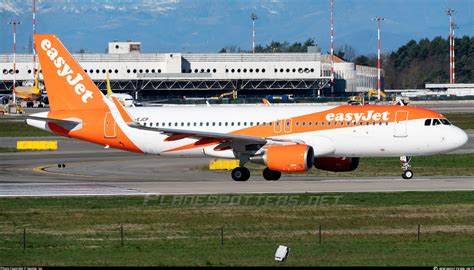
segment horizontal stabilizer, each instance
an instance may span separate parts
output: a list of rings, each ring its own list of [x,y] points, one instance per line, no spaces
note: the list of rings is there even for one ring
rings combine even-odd
[[[33,116],[29,115],[31,116],[26,116],[26,119],[36,120],[43,121],[50,123],[65,124],[71,124],[76,125],[81,124],[81,122],[76,120],[68,120],[52,118],[41,117],[35,116]]]

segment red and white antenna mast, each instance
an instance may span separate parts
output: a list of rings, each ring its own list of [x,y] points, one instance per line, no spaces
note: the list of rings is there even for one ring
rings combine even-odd
[[[331,84],[331,98],[333,98],[334,92],[334,26],[333,7],[333,0],[330,0],[330,58],[331,64],[330,68]]]
[[[8,23],[12,25],[13,25],[13,77],[13,85],[12,87],[13,101],[12,105],[16,107],[16,72],[17,74],[16,67],[16,26],[22,22],[18,21],[12,20]]]
[[[255,20],[259,19],[258,18],[256,14],[257,13],[253,13],[251,14],[252,26],[252,52],[255,53]]]
[[[381,39],[380,22],[384,20],[385,19],[379,16],[377,17],[372,19],[372,20],[376,20],[378,25],[378,85],[378,100],[382,99],[381,98],[381,92],[380,94],[381,88]]]
[[[33,46],[32,50],[33,56],[33,75],[36,76],[37,69],[36,62],[36,54],[34,37],[36,33],[36,0],[33,0],[32,17],[32,21],[33,39]]]
[[[452,18],[455,12],[455,10],[450,8],[447,10],[447,14],[450,18],[450,30],[449,34],[450,48],[450,58],[449,56],[450,62],[450,72],[449,70],[450,78],[450,84],[451,84],[455,83],[454,66],[454,42],[453,23],[453,18]]]
[[[452,29],[452,37],[453,35],[452,42],[452,75],[453,83],[456,83],[455,74],[455,37],[454,30],[460,28],[454,23],[453,22]]]

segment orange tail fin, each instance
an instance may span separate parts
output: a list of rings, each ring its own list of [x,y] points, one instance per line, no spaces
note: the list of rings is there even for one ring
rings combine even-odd
[[[51,111],[68,110],[81,110],[106,109],[107,105],[104,101],[104,96],[61,42],[55,35],[49,34],[38,34],[34,36],[36,46],[36,50],[38,54],[50,105]]]

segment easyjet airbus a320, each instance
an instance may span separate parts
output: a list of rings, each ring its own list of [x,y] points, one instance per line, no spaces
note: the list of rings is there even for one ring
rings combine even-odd
[[[411,156],[429,155],[448,152],[457,149],[466,143],[468,138],[464,131],[454,126],[442,115],[433,111],[416,107],[392,105],[388,106],[269,106],[259,105],[227,106],[201,106],[124,107],[115,99],[104,96],[55,35],[42,34],[34,36],[50,104],[50,111],[28,116],[27,121],[29,125],[62,135],[106,146],[129,151],[167,156],[200,156],[239,159],[241,166],[232,170],[232,178],[237,181],[247,181],[250,176],[249,170],[243,166],[249,161],[266,165],[262,176],[267,180],[278,180],[283,172],[303,172],[315,167],[319,169],[338,172],[355,170],[358,166],[360,157],[399,157],[402,162],[403,178],[410,179],[413,175],[409,163]]]

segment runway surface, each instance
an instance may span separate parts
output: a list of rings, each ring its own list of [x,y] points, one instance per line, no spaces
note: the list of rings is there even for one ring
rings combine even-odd
[[[100,146],[62,137],[43,137],[27,139],[58,140],[59,150],[52,152],[29,152],[0,154],[0,197],[39,196],[83,196],[106,195],[140,195],[181,194],[222,194],[253,193],[293,193],[316,192],[384,192],[407,191],[429,191],[474,190],[474,177],[416,177],[411,180],[403,180],[399,177],[362,177],[352,178],[284,176],[278,181],[265,181],[262,176],[252,176],[248,182],[233,182],[228,172],[211,172],[195,169],[207,165],[211,158],[165,158],[157,156],[135,154],[112,149],[105,149]],[[425,104],[416,106],[434,108],[441,112],[459,112],[474,111],[472,104],[458,104],[436,105]],[[474,131],[469,131],[469,141],[464,147],[452,153],[474,153]],[[16,141],[26,138],[0,138],[0,147],[16,147]],[[66,168],[58,168],[58,164],[66,164]]]
[[[157,156],[135,154],[111,149],[104,149],[99,146],[70,139],[62,138],[59,143],[61,150],[54,152],[37,152],[0,154],[0,197],[37,196],[82,196],[107,195],[211,194],[266,193],[342,192],[376,192],[474,190],[474,177],[416,177],[411,180],[403,180],[399,177],[376,177],[336,178],[285,176],[279,181],[266,181],[260,176],[252,176],[248,182],[233,182],[229,173],[195,170],[200,166],[206,166],[210,159],[202,158],[165,158]],[[66,168],[58,168],[58,164],[64,164]]]

